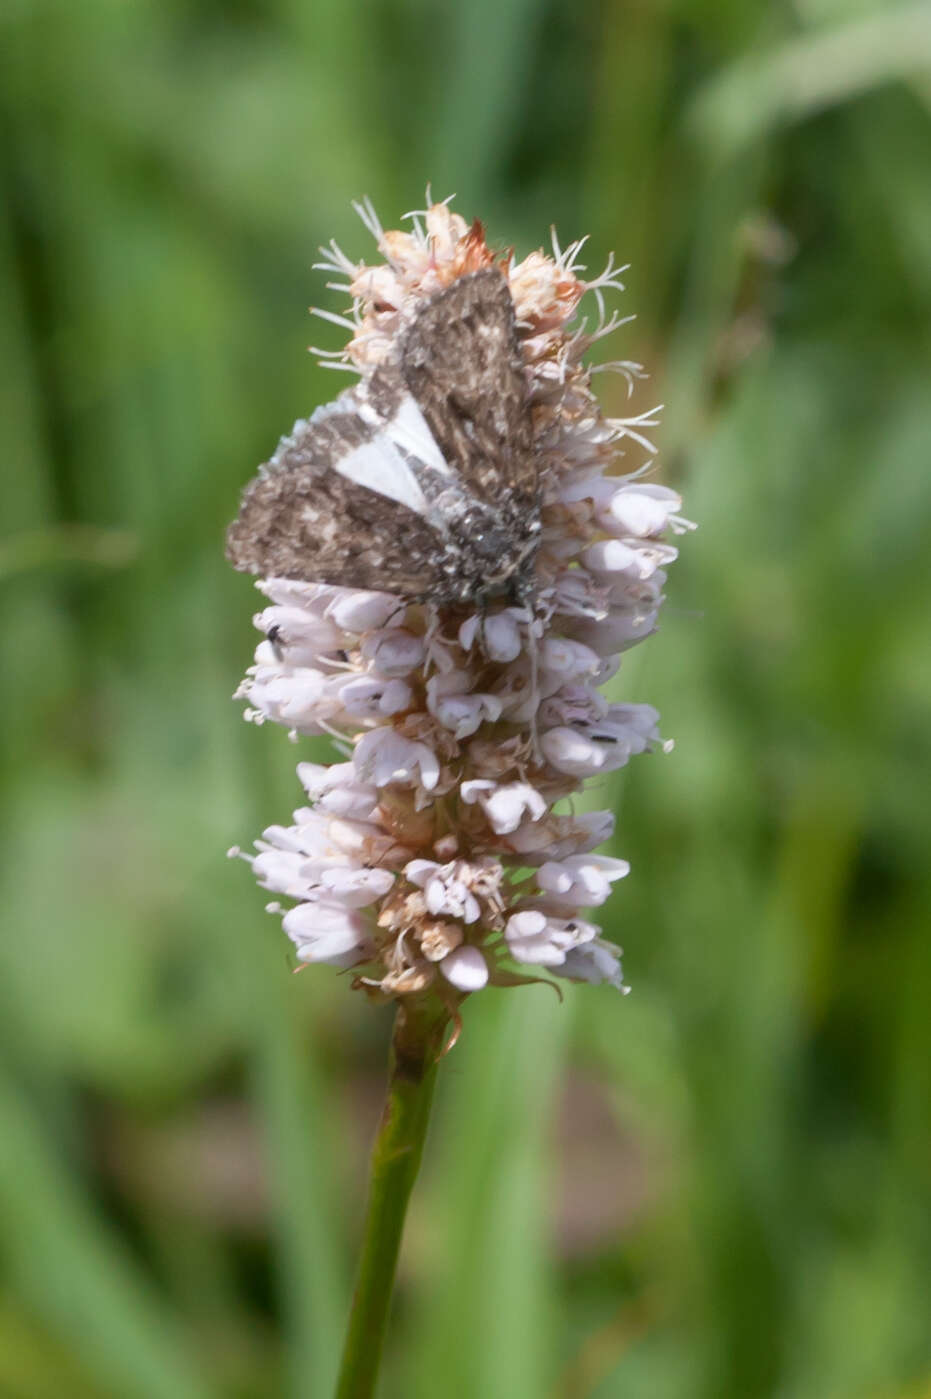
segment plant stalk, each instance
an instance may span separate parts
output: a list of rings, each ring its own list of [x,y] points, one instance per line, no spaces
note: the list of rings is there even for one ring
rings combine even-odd
[[[401,1239],[408,1201],[420,1164],[439,1059],[449,1018],[448,1010],[431,999],[419,1004],[411,1000],[401,1003],[395,1023],[390,1054],[386,1103],[372,1152],[369,1191],[360,1261],[335,1399],[371,1399],[375,1391]]]

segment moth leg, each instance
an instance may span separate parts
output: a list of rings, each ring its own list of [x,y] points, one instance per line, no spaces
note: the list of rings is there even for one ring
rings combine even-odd
[[[425,602],[425,606],[427,621],[424,635],[425,661],[425,676],[433,667],[432,649],[434,640],[438,636],[442,637],[440,616],[438,608],[433,603]]]

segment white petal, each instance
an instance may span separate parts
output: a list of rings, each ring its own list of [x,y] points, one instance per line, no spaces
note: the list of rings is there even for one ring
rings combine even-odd
[[[334,590],[335,595],[327,610],[327,615],[342,629],[356,634],[384,627],[390,619],[398,620],[403,614],[404,608],[396,596],[383,593],[350,589]]]
[[[606,756],[605,746],[598,745],[585,734],[574,729],[562,726],[547,731],[540,736],[540,746],[548,762],[559,771],[573,776],[584,777],[598,772],[605,766]]]
[[[631,579],[647,579],[655,572],[656,564],[645,550],[633,547],[616,539],[597,542],[584,550],[581,556],[583,565],[594,573],[616,574]]]
[[[295,898],[305,898],[308,892],[307,881],[302,872],[306,861],[302,853],[276,849],[261,851],[251,859],[253,873],[262,887]]]
[[[507,834],[516,830],[526,815],[532,821],[538,820],[546,813],[547,801],[527,782],[515,782],[498,785],[488,780],[475,779],[462,784],[460,791],[465,804],[480,803],[494,831],[498,834]]]
[[[520,654],[523,648],[523,637],[517,617],[512,609],[486,616],[482,630],[482,638],[485,652],[489,659],[499,663],[505,663],[515,660]]]
[[[540,649],[540,663],[544,670],[558,676],[572,678],[585,675],[593,675],[598,671],[600,658],[593,650],[579,642],[560,637],[547,639]]]
[[[334,787],[321,798],[318,804],[320,809],[339,817],[366,822],[375,814],[378,804],[378,791],[373,785],[354,782],[348,782],[343,785]]]
[[[474,644],[482,621],[482,614],[474,614],[460,625],[458,633],[459,643],[463,650],[468,652]]]
[[[493,791],[497,785],[492,779],[469,779],[460,784],[460,794],[466,804],[474,804],[481,799],[482,794]]]
[[[296,945],[299,958],[304,961],[341,962],[349,956],[357,958],[366,946],[365,926],[359,915],[336,903],[309,902],[301,904],[287,912],[283,919],[284,930]]]
[[[600,939],[582,946],[574,948],[567,952],[565,961],[555,974],[564,978],[596,984],[607,982],[626,995],[630,989],[624,982],[620,961],[621,949],[606,941]]]
[[[525,909],[510,917],[505,928],[505,936],[511,955],[518,961],[546,966],[561,966],[572,948],[591,941],[597,937],[599,930],[596,926],[581,919],[561,919],[535,909]]]
[[[334,651],[342,645],[344,635],[331,621],[318,617],[302,608],[278,605],[267,608],[253,618],[255,626],[266,635],[275,628],[276,638],[272,652],[272,658],[280,663],[282,655],[288,666],[313,666],[321,654]]]
[[[408,740],[390,728],[380,728],[363,735],[356,747],[353,760],[358,775],[363,781],[370,780],[379,788],[394,782],[411,786],[419,784],[431,791],[439,780],[439,763],[433,751],[425,745]]]
[[[545,858],[559,860],[576,853],[590,850],[610,838],[614,828],[614,816],[609,810],[568,816],[552,814],[538,821],[522,823],[514,832],[508,834],[507,847],[523,856],[528,864],[542,863]]]
[[[422,638],[402,628],[390,628],[372,633],[364,639],[361,649],[363,655],[382,676],[389,677],[405,676],[421,665],[424,655],[424,644]]]
[[[297,773],[299,780],[310,798],[315,801],[336,786],[354,779],[355,773],[352,763],[348,762],[325,765],[305,761],[297,764]]]
[[[632,484],[621,488],[613,494],[604,513],[607,523],[620,527],[625,533],[639,537],[658,536],[666,528],[670,517],[680,509],[682,504],[681,497],[668,488]]]
[[[587,644],[600,655],[604,656],[624,650],[643,640],[655,631],[659,604],[646,608],[622,606],[612,608],[604,619],[596,621],[580,620],[572,623],[572,634]]]
[[[349,908],[366,907],[384,896],[392,888],[394,877],[391,872],[382,869],[337,867],[322,872],[321,883],[336,901]]]
[[[436,862],[423,859],[416,859],[411,861],[404,867],[403,872],[408,881],[419,887],[423,888],[432,875],[439,869],[440,865]]]
[[[593,855],[571,856],[562,862],[547,861],[537,871],[537,884],[553,900],[570,906],[587,907],[602,904],[610,896],[612,882],[628,875],[630,867],[628,862],[610,857]]]
[[[462,945],[448,954],[438,965],[445,978],[461,992],[471,992],[481,989],[487,984],[489,974],[486,962],[478,948],[470,945]]]
[[[477,732],[483,722],[494,722],[500,717],[503,707],[501,700],[493,694],[452,694],[434,699],[428,698],[428,707],[442,726],[451,731],[458,741]]]
[[[461,918],[468,924],[476,922],[481,914],[480,904],[464,883],[442,872],[428,879],[424,887],[425,898],[429,911],[434,914],[444,914],[456,918]]]
[[[413,696],[410,686],[400,679],[379,679],[369,676],[354,676],[339,686],[338,692],[341,704],[349,714],[356,718],[384,718],[403,711],[410,707]]]

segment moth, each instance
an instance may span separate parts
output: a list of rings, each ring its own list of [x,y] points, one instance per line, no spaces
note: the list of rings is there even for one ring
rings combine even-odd
[[[501,596],[522,604],[534,595],[534,560],[541,530],[539,465],[534,450],[527,382],[510,291],[501,269],[491,266],[459,278],[421,304],[399,336],[395,355],[360,383],[294,426],[243,493],[240,511],[227,536],[227,555],[237,569],[267,576],[392,593],[404,600],[438,605],[479,605]]]

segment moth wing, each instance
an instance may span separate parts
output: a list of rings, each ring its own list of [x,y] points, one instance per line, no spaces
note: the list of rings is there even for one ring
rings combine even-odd
[[[513,302],[504,273],[491,266],[459,278],[421,305],[402,339],[399,365],[401,376],[416,401],[445,461],[472,495],[485,503],[495,504],[506,486],[531,509],[537,501],[538,474],[533,452],[527,382],[517,332]]]
[[[443,540],[418,478],[431,479],[444,464],[422,418],[399,379],[383,371],[372,379],[368,391],[351,390],[296,425],[244,492],[239,514],[227,533],[227,556],[237,569],[262,575],[395,593],[409,597],[428,595],[439,583]]]

